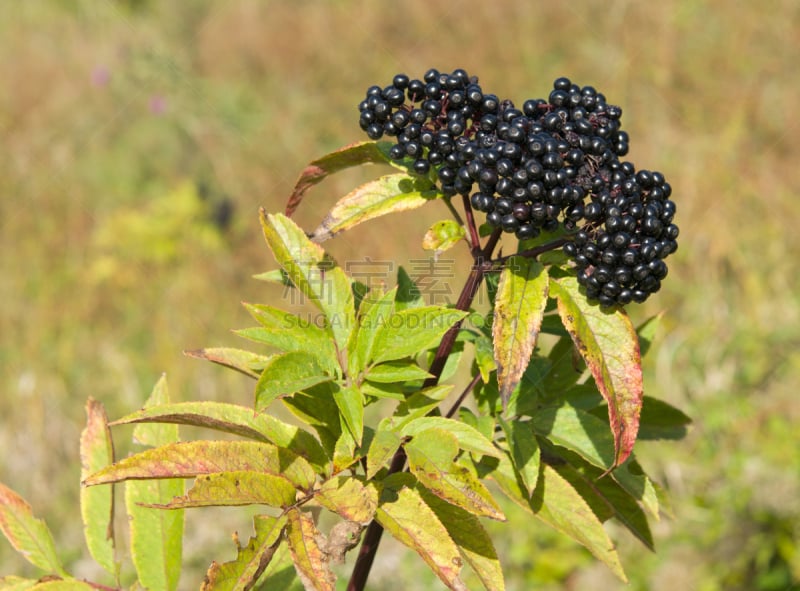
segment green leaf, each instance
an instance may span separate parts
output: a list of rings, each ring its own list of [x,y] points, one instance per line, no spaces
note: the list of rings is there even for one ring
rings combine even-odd
[[[336,474],[348,468],[361,459],[361,454],[357,452],[358,447],[352,434],[348,429],[343,427],[340,435],[335,444],[333,458],[333,472]]]
[[[558,310],[563,322],[581,355],[585,360],[601,393],[608,404],[609,421],[614,438],[615,457],[612,465],[619,465],[631,454],[638,432],[643,393],[642,368],[637,334],[627,314],[620,308],[605,310],[598,306],[589,304],[584,295],[580,292],[576,277],[569,276],[555,279],[551,282],[551,289],[558,301]]]
[[[305,459],[284,448],[267,443],[240,441],[202,441],[177,442],[146,450],[125,458],[87,478],[83,483],[90,486],[118,482],[126,480],[192,478],[206,474],[235,471],[258,471],[284,477],[301,490],[309,490],[316,479],[315,472]]]
[[[530,505],[530,496],[525,485],[521,482],[518,472],[515,468],[509,456],[502,453],[499,457],[484,456],[476,465],[480,477],[493,479],[505,495],[517,505],[532,515],[534,511]]]
[[[35,517],[30,506],[25,500],[12,490],[0,483],[0,530],[16,551],[32,564],[48,573],[53,573],[63,577],[69,577],[56,554],[54,543],[52,535],[44,521]]]
[[[541,409],[534,417],[532,422],[534,430],[554,443],[576,452],[592,464],[607,469],[614,467],[614,440],[605,422],[589,413],[580,410],[566,404],[557,408],[549,407]]]
[[[340,411],[333,399],[333,393],[337,385],[332,382],[324,382],[318,385],[288,397],[282,398],[281,401],[298,419],[311,426],[317,431],[323,447],[328,455],[332,456],[335,441],[339,438],[341,431]]]
[[[505,587],[501,564],[498,556],[490,537],[481,524],[478,517],[429,493],[424,489],[418,489],[424,501],[433,511],[445,527],[458,548],[462,556],[468,563],[480,580],[487,591],[504,591]]]
[[[336,513],[347,520],[365,525],[373,520],[377,506],[378,498],[377,489],[373,486],[367,486],[358,478],[347,476],[337,476],[323,483],[315,494],[315,500],[325,508]]]
[[[286,216],[291,216],[298,206],[308,189],[322,181],[329,175],[348,168],[368,164],[395,164],[388,154],[388,148],[392,145],[387,142],[374,142],[370,141],[351,144],[344,147],[313,161],[302,171],[288,200],[285,211]]]
[[[366,475],[368,479],[372,479],[376,473],[390,462],[402,443],[402,439],[398,434],[391,430],[384,428],[389,421],[385,420],[381,422],[369,447],[367,455]]]
[[[426,306],[403,310],[396,312],[387,318],[386,322],[377,331],[372,349],[372,358],[377,363],[413,356],[439,343],[442,337],[452,325],[464,318],[467,313],[462,311],[436,306]]]
[[[237,591],[251,588],[265,570],[269,564],[283,540],[282,536],[286,521],[286,516],[274,517],[263,515],[256,515],[254,519],[255,536],[251,537],[247,545],[243,548],[237,544],[237,556],[235,560],[220,564],[213,561],[207,572],[200,591]]]
[[[364,400],[361,392],[355,385],[336,389],[333,394],[334,400],[349,431],[357,445],[361,445],[364,423]]]
[[[288,545],[285,541],[285,535],[278,545],[275,554],[265,570],[263,575],[259,580],[259,585],[253,589],[259,591],[304,591],[304,587],[297,574]]]
[[[586,502],[570,483],[553,468],[543,463],[541,478],[534,492],[531,505],[535,515],[553,528],[565,534],[587,547],[596,557],[607,565],[622,581],[627,582],[625,575],[614,546],[603,527],[601,522]]]
[[[622,465],[616,468],[611,474],[614,480],[632,496],[639,501],[648,512],[656,521],[660,521],[660,509],[659,492],[655,484],[643,471],[635,460],[630,459]]]
[[[142,482],[128,482],[125,487],[125,501],[128,517],[131,555],[140,583],[147,588],[174,591],[177,587],[181,571],[184,518],[182,510],[166,511],[147,508],[146,505],[165,503],[184,492],[184,483],[179,480],[153,480]],[[135,443],[157,447],[140,453],[144,454],[158,452],[158,446],[182,445],[177,443],[179,436],[177,425],[161,424],[137,424],[134,428],[133,437]],[[170,403],[165,375],[161,376],[145,404],[145,408]],[[100,473],[113,470],[117,464],[101,469]],[[83,482],[89,484],[91,476]]]
[[[208,401],[175,403],[150,407],[141,410],[114,421],[111,425],[152,422],[182,424],[207,428],[265,442],[269,442],[288,449],[307,460],[318,472],[324,472],[329,462],[324,450],[317,439],[305,430],[281,421],[266,413],[255,414],[252,408],[226,403]]]
[[[404,446],[411,471],[417,478],[421,485],[440,498],[474,514],[498,520],[506,520],[504,515],[485,486],[466,469],[454,463],[459,447],[459,442],[452,433],[438,428],[431,428],[418,433]]]
[[[487,336],[482,335],[474,341],[475,357],[475,362],[481,375],[483,382],[486,383],[490,380],[491,373],[497,369],[494,357],[494,350],[492,342]]]
[[[39,581],[35,579],[27,579],[20,577],[11,575],[9,576],[0,577],[0,591],[26,591],[33,588]]]
[[[287,512],[287,538],[289,546],[296,569],[307,591],[335,591],[335,576],[328,566],[328,555],[320,546],[318,541],[321,537],[310,515],[297,509],[292,509]]]
[[[37,582],[37,584],[31,588],[37,591],[96,591],[96,587],[85,582],[73,579],[68,579],[64,580],[53,580]]]
[[[397,280],[397,289],[395,301],[395,310],[399,311],[411,308],[420,307],[424,305],[424,299],[418,286],[401,265],[398,269]]]
[[[238,335],[253,341],[273,347],[285,352],[302,351],[314,355],[320,365],[332,373],[339,369],[335,345],[326,331],[315,324],[312,317],[304,318],[270,306],[262,305],[244,304],[253,317],[260,322],[261,326],[233,331]]]
[[[407,474],[397,474],[384,480],[384,486],[376,513],[376,520],[400,542],[417,552],[449,589],[460,591],[467,591],[466,587],[459,577],[463,562],[458,549],[447,530],[438,517],[423,499],[419,492],[413,488],[414,478]]]
[[[639,439],[647,440],[668,439],[676,440],[685,437],[688,425],[692,423],[691,418],[675,407],[662,400],[644,395],[640,419]]]
[[[222,348],[208,348],[188,351],[184,351],[184,354],[189,357],[206,360],[238,371],[257,380],[264,367],[268,365],[272,357],[261,355],[244,350],[233,348]]]
[[[663,316],[663,312],[649,318],[637,328],[637,334],[639,339],[640,349],[640,353],[642,358],[646,355],[650,348],[651,344],[655,337]]]
[[[331,381],[333,377],[326,374],[324,369],[318,364],[315,356],[305,352],[296,351],[274,356],[264,369],[256,385],[255,392],[255,410],[260,413],[266,410],[274,400],[290,395],[321,383]]]
[[[320,246],[311,242],[297,225],[285,216],[268,214],[262,208],[261,215],[261,223],[265,238],[277,262],[286,272],[299,291],[324,313],[326,321],[325,329],[332,337],[339,351],[344,351],[351,332],[355,325],[355,314],[354,301],[350,280],[332,258],[328,256]]]
[[[385,324],[387,320],[393,313],[396,288],[384,293],[376,289],[371,290],[362,301],[357,329],[348,346],[348,365],[349,375],[355,377],[366,369],[371,358],[376,334],[381,326]]]
[[[527,493],[531,495],[538,481],[540,469],[541,451],[535,437],[530,422],[506,421],[498,417],[499,422],[505,433],[511,458],[519,478],[525,486]]]
[[[440,253],[447,250],[465,238],[466,232],[464,226],[453,220],[448,219],[434,223],[428,230],[423,238],[422,247],[426,250],[432,250]]]
[[[507,262],[501,273],[494,309],[494,317],[492,333],[500,396],[503,404],[507,404],[512,392],[518,385],[529,362],[537,340],[548,297],[549,284],[547,271],[543,265],[535,260],[519,256],[512,256]]]
[[[116,577],[119,572],[119,565],[114,558],[115,544],[113,514],[113,505],[114,487],[82,487],[80,493],[80,503],[85,539],[91,555],[106,571]],[[101,403],[89,397],[86,406],[87,424],[81,434],[80,442],[81,474],[82,479],[114,462],[114,449],[105,409]]]
[[[440,195],[433,184],[427,179],[403,173],[396,173],[368,182],[358,187],[336,203],[310,237],[318,243],[329,239],[340,232],[347,230],[361,223],[387,214],[415,209]]]
[[[199,475],[195,479],[193,485],[185,495],[175,497],[166,503],[152,504],[148,506],[164,509],[175,509],[214,506],[235,506],[257,504],[286,508],[296,502],[296,489],[292,482],[282,476],[250,470],[239,470]]]
[[[405,424],[400,430],[401,436],[414,436],[428,429],[437,428],[442,429],[456,436],[460,448],[481,455],[498,456],[502,453],[495,447],[491,441],[474,428],[460,421],[441,417],[422,417]]]
[[[368,380],[379,383],[393,383],[420,380],[424,380],[432,376],[413,361],[406,361],[401,360],[387,362],[371,367],[364,376]]]

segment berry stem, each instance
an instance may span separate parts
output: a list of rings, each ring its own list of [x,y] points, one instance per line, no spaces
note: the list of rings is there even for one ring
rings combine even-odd
[[[462,194],[463,202],[468,229],[470,237],[470,245],[474,256],[477,249],[479,250],[480,240],[475,221],[469,198],[466,194]]]
[[[469,310],[485,274],[491,268],[487,265],[503,231],[497,227],[482,250],[476,246],[473,250],[473,266],[456,304],[456,309],[464,311]],[[363,591],[383,533],[383,528],[374,518],[367,527],[346,591]],[[429,370],[432,376],[425,381],[423,388],[437,385],[447,360],[451,352],[461,325],[460,320],[445,333]],[[394,454],[387,476],[404,470],[406,459],[405,453],[402,447]],[[448,413],[448,417],[452,416],[477,382],[478,375],[464,391]],[[467,202],[468,221],[471,217],[471,210]],[[474,219],[470,224],[474,229]]]

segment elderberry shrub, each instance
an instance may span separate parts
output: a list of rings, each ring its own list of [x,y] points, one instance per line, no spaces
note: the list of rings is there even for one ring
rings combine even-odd
[[[670,200],[671,188],[660,172],[636,171],[631,163],[619,160],[629,152],[629,136],[620,126],[622,108],[608,103],[604,95],[591,86],[578,86],[565,77],[556,79],[547,99],[528,99],[518,109],[512,101],[484,92],[477,79],[460,68],[448,74],[430,68],[420,80],[399,73],[388,87],[372,86],[359,106],[361,127],[374,141],[386,135],[397,139],[389,154],[394,160],[413,159],[413,171],[424,175],[435,169],[441,192],[447,196],[458,194],[468,196],[471,207],[486,214],[487,223],[524,240],[562,228],[574,239],[564,245],[564,251],[575,263],[580,284],[585,286],[587,297],[605,306],[641,302],[658,289],[668,270],[663,259],[677,249],[678,227],[672,223],[676,204]]]

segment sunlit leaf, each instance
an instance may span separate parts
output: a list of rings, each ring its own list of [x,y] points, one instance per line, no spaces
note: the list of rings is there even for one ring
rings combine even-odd
[[[83,484],[90,485],[104,484],[134,479],[192,478],[200,475],[232,471],[259,471],[285,477],[299,489],[309,489],[315,480],[315,472],[305,459],[286,449],[267,443],[240,441],[210,441],[202,440],[168,444],[129,456],[87,478]],[[149,501],[155,503],[165,501]]]
[[[153,504],[149,506],[166,509],[191,508],[213,506],[233,506],[259,504],[284,508],[294,503],[296,499],[296,489],[292,482],[281,476],[250,470],[239,470],[199,475],[195,479],[193,485],[186,494],[172,499],[166,503]]]
[[[609,420],[614,437],[615,457],[612,465],[618,465],[625,461],[632,451],[638,433],[643,393],[642,372],[638,338],[629,317],[620,307],[609,310],[590,304],[581,292],[576,278],[570,276],[554,279],[551,283],[551,289],[558,301],[558,311],[578,350],[586,362],[600,391],[608,405]]]
[[[507,262],[502,271],[494,306],[494,319],[492,327],[492,333],[499,391],[503,404],[507,404],[513,390],[517,387],[528,364],[537,340],[548,297],[549,282],[546,268],[535,260],[519,256],[513,256]]]
[[[180,577],[183,543],[184,514],[182,510],[169,511],[147,508],[146,505],[164,503],[184,492],[183,480],[167,479],[127,482],[125,488],[125,504],[128,516],[131,555],[140,583],[147,588],[174,591],[177,587]],[[160,446],[178,446],[179,431],[177,425],[155,423],[151,424],[138,424],[134,427],[133,438],[135,443],[156,447],[140,453],[157,453]],[[148,407],[170,403],[167,381],[163,375],[156,384],[144,406]],[[100,473],[114,470],[117,464],[101,469]]]
[[[288,200],[285,210],[286,216],[291,216],[298,206],[308,189],[322,181],[330,174],[352,167],[367,164],[385,164],[394,165],[394,160],[389,157],[388,150],[391,144],[387,142],[374,142],[370,141],[351,144],[313,161],[302,171]]]
[[[576,452],[594,465],[608,469],[614,466],[614,439],[605,422],[591,414],[565,404],[557,408],[549,407],[541,409],[533,418],[532,424],[537,433],[548,438],[552,442]]]
[[[391,430],[383,428],[384,421],[382,421],[373,438],[368,449],[366,471],[367,478],[373,478],[377,472],[389,463],[401,445],[402,439],[398,434]]]
[[[371,367],[366,374],[365,378],[371,381],[381,383],[391,383],[421,380],[431,377],[429,373],[420,367],[414,361],[390,361]]]
[[[438,344],[447,330],[466,315],[466,312],[438,306],[424,306],[399,311],[389,316],[376,333],[372,349],[372,359],[377,363],[417,355],[422,351]]]
[[[448,219],[434,223],[428,230],[423,238],[422,245],[423,249],[435,251],[439,253],[447,250],[465,238],[466,232],[464,226],[453,220]]]
[[[220,564],[213,561],[206,574],[201,591],[239,591],[252,588],[269,564],[283,540],[282,535],[286,521],[286,516],[274,517],[263,515],[256,515],[254,519],[255,536],[251,537],[247,545],[243,547],[237,547],[237,556],[234,560]]]
[[[340,515],[346,520],[366,525],[373,519],[377,507],[378,493],[374,486],[367,486],[360,480],[354,477],[344,476],[339,476],[330,479],[322,484],[315,494],[315,500],[327,509]]]
[[[336,203],[310,237],[316,242],[322,242],[361,223],[384,215],[418,208],[440,195],[429,179],[402,173],[396,173],[368,182],[358,187]]]
[[[384,488],[380,496],[376,519],[385,529],[399,541],[417,552],[449,589],[457,591],[467,591],[466,587],[459,577],[463,562],[458,549],[447,530],[438,517],[413,487],[415,480],[408,474],[397,474],[384,481]]]
[[[63,577],[68,576],[56,554],[52,535],[44,521],[34,516],[31,507],[25,500],[12,490],[0,483],[0,529],[15,550],[31,563],[48,573],[53,573]]]
[[[126,416],[111,423],[113,425],[154,422],[182,424],[207,428],[265,442],[270,442],[280,447],[284,447],[304,458],[318,471],[324,471],[329,461],[319,441],[311,434],[298,427],[284,422],[266,413],[255,414],[252,408],[226,403],[209,401],[173,403],[146,408]]]
[[[362,302],[357,328],[348,346],[348,368],[351,376],[356,376],[368,367],[368,362],[372,357],[375,336],[380,328],[394,312],[394,301],[396,294],[396,288],[386,292],[376,289],[371,290],[365,297]]]
[[[345,350],[350,334],[355,325],[355,314],[354,301],[350,280],[332,258],[328,256],[320,246],[310,241],[303,230],[298,227],[292,220],[280,214],[267,214],[262,208],[261,213],[261,224],[265,238],[278,264],[283,268],[298,290],[314,304],[325,316],[325,329],[332,337],[339,351]]]
[[[616,575],[623,581],[628,582],[613,543],[609,538],[601,522],[586,502],[570,483],[553,468],[546,464],[542,466],[541,480],[536,487],[531,500],[531,506],[535,515],[550,526],[574,539],[584,545]]]
[[[335,591],[335,576],[328,566],[328,555],[319,545],[320,534],[310,514],[301,511],[297,509],[293,509],[287,512],[287,538],[295,567],[307,591]]]
[[[425,502],[435,513],[447,530],[461,554],[471,567],[480,580],[487,591],[503,591],[505,587],[501,564],[498,556],[490,537],[481,524],[478,517],[429,493],[421,488],[420,494]]]
[[[353,437],[356,444],[361,445],[364,422],[364,403],[363,396],[357,386],[349,386],[336,389],[333,394],[334,400],[348,429]]]
[[[279,398],[290,395],[323,382],[331,381],[333,377],[325,373],[324,369],[319,365],[315,356],[301,350],[274,356],[264,369],[256,385],[255,392],[255,408],[257,412],[264,412],[273,401]]]
[[[66,579],[64,580],[46,580],[38,582],[32,589],[39,591],[96,591],[96,587],[85,582],[73,579]]]
[[[427,429],[436,428],[442,429],[454,435],[458,441],[458,445],[462,449],[481,455],[500,456],[501,452],[495,447],[491,441],[474,428],[460,421],[441,417],[421,417],[407,423],[400,430],[401,436],[414,436]]]
[[[622,465],[616,468],[611,474],[614,480],[632,496],[639,501],[648,512],[656,521],[660,520],[660,513],[661,505],[659,493],[657,485],[641,470],[641,468],[635,460],[630,459]]]
[[[505,516],[484,485],[468,471],[454,462],[460,444],[453,433],[437,428],[431,428],[418,433],[404,446],[411,471],[424,487],[440,498],[474,514],[504,521]]]
[[[118,574],[119,567],[114,558],[115,545],[113,515],[114,487],[82,487],[80,493],[80,505],[86,543],[91,555],[106,571],[115,576]],[[114,449],[105,409],[101,403],[91,398],[86,404],[87,422],[80,439],[81,479],[86,478],[93,473],[113,463],[114,459]]]
[[[184,351],[184,354],[190,357],[206,360],[227,367],[234,369],[257,380],[264,367],[267,366],[272,356],[261,355],[244,350],[233,348],[217,347],[219,348],[208,348],[188,351]]]

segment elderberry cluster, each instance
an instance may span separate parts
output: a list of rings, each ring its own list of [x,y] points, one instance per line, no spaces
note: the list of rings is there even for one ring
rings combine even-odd
[[[607,103],[605,96],[590,86],[579,87],[566,78],[557,78],[547,99],[529,99],[518,109],[512,102],[484,92],[476,78],[459,69],[447,74],[431,68],[420,80],[399,73],[388,87],[372,86],[359,106],[361,127],[372,140],[387,135],[397,139],[389,154],[395,160],[412,160],[413,171],[424,176],[434,168],[443,194],[468,196],[471,207],[486,214],[487,223],[526,240],[563,227],[573,239],[563,249],[576,263],[579,282],[584,286],[588,297],[606,305],[640,302],[659,289],[668,269],[663,259],[677,249],[678,228],[672,222],[676,205],[670,200],[671,188],[660,173],[634,169],[633,164],[619,160],[628,153],[629,135],[620,128],[621,108]]]

